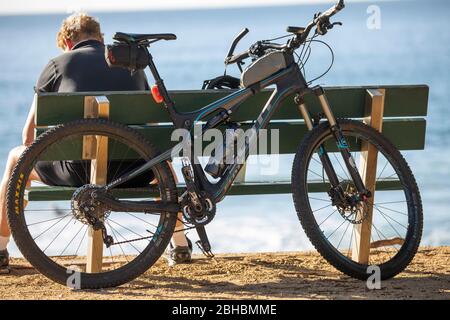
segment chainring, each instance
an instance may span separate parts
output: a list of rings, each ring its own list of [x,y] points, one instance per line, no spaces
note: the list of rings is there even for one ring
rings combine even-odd
[[[207,224],[211,222],[215,216],[216,210],[216,205],[203,191],[200,198],[202,204],[202,208],[203,209],[199,210],[195,208],[191,201],[187,200],[186,202],[182,207],[182,213],[185,221],[195,226],[202,226]]]

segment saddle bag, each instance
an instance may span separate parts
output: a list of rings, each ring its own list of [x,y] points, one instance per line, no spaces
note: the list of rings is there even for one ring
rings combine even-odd
[[[149,62],[149,58],[148,53],[145,47],[137,44],[131,43],[117,42],[110,45],[105,45],[105,58],[109,67],[117,67],[127,69],[131,71],[135,71],[144,69],[148,66]]]

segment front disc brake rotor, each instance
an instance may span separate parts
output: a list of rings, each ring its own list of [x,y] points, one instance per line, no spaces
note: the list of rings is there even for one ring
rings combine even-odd
[[[344,191],[344,195],[347,200],[345,204],[338,204],[337,209],[341,216],[346,220],[353,224],[361,224],[367,217],[367,210],[365,210],[365,202],[360,199],[359,194],[357,190],[352,181],[344,181],[339,184]]]

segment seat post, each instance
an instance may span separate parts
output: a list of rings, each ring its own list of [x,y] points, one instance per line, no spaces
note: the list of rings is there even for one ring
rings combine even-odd
[[[155,80],[155,84],[158,86],[159,91],[163,98],[165,104],[169,109],[174,107],[174,104],[170,97],[164,84],[164,82],[162,78],[161,78],[154,62],[153,59],[152,55],[148,52],[149,58],[149,67],[152,74]]]
[[[185,118],[180,116],[175,107],[175,103],[173,101],[170,97],[166,88],[163,80],[160,76],[158,72],[154,63],[152,55],[148,51],[149,59],[149,67],[159,91],[163,99],[164,104],[169,113],[170,117],[177,128],[180,128],[184,126],[189,127],[190,123],[185,123]]]

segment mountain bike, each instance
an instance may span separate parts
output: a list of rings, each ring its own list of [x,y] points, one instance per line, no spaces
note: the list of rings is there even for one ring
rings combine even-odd
[[[175,175],[169,164],[173,154],[178,154],[186,144],[180,143],[161,153],[134,128],[102,119],[84,119],[56,126],[41,134],[22,155],[10,180],[7,198],[8,217],[13,236],[24,257],[40,272],[56,282],[66,285],[74,265],[80,267],[80,288],[95,288],[116,286],[132,280],[147,270],[161,257],[174,232],[178,213],[182,211],[185,225],[198,231],[202,250],[210,254],[210,247],[204,226],[212,221],[216,213],[216,204],[223,200],[244,164],[237,162],[204,168],[193,153],[182,158],[182,173],[185,183],[182,192],[178,192]],[[291,176],[293,201],[302,227],[313,245],[328,262],[347,275],[361,280],[368,279],[368,265],[378,265],[382,279],[392,278],[410,263],[418,249],[422,231],[422,208],[420,195],[414,176],[402,155],[389,140],[376,130],[359,121],[335,118],[322,86],[310,86],[303,74],[304,61],[296,60],[296,49],[304,48],[316,37],[324,35],[339,23],[329,19],[345,7],[342,0],[324,13],[317,13],[307,27],[288,27],[289,41],[280,44],[270,40],[258,41],[243,53],[234,54],[236,45],[247,32],[243,31],[234,41],[225,60],[226,65],[237,64],[241,69],[246,59],[252,59],[251,64],[242,72],[240,89],[194,112],[182,113],[177,110],[158,72],[148,47],[156,41],[177,39],[174,34],[138,34],[116,33],[117,43],[107,50],[108,61],[134,70],[148,66],[156,82],[152,90],[154,98],[163,104],[177,129],[186,129],[192,139],[201,139],[192,133],[194,126],[201,124],[203,133],[210,129],[233,124],[232,119],[242,102],[270,86],[276,87],[252,126],[254,134],[237,151],[236,157],[249,157],[249,140],[258,139],[257,133],[268,126],[272,116],[286,97],[293,96],[308,130],[295,155]],[[46,161],[48,152],[60,152],[60,160],[70,159],[71,145],[75,150],[86,136],[108,138],[108,147],[119,159],[129,159],[127,165],[108,170],[108,179],[102,184],[85,183],[77,188],[65,209],[44,202],[32,207],[27,200],[28,181],[32,179],[33,169],[39,161]],[[102,272],[88,273],[84,268],[82,255],[85,236],[88,230],[101,230],[105,253]],[[157,195],[133,199],[119,193],[123,184],[143,174],[153,174],[152,188]],[[377,175],[374,183],[385,182],[388,186],[374,194],[368,188],[358,168],[368,149],[376,151]],[[370,256],[365,260],[355,259],[355,241],[359,226],[371,218]],[[304,99],[304,94],[314,94],[324,111],[311,117]],[[117,52],[121,48],[127,50],[128,61],[123,62]],[[40,214],[47,210],[58,212],[50,219]],[[47,231],[59,229],[54,238],[48,239]],[[90,161],[84,161],[85,175],[89,176]],[[386,245],[386,240],[397,239],[394,244]],[[391,181],[396,181],[393,188],[389,187]],[[315,27],[313,38],[308,37]]]

